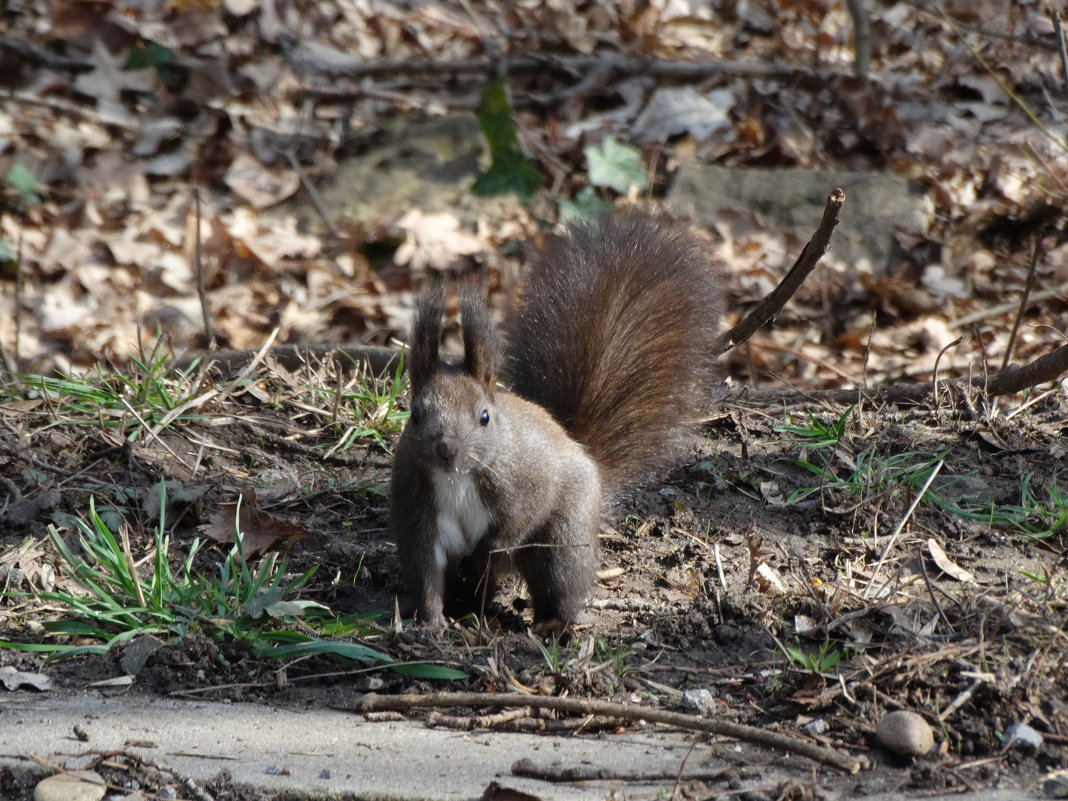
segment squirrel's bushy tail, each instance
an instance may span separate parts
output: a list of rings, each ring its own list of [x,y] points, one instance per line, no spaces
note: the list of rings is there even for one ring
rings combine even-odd
[[[554,237],[525,275],[507,325],[507,376],[514,392],[546,408],[576,440],[585,446],[599,464],[605,489],[610,493],[634,483],[672,458],[679,433],[692,428],[704,409],[716,371],[709,347],[719,332],[724,292],[722,269],[711,247],[686,227],[659,214],[634,210],[587,224],[572,225],[563,236]]]

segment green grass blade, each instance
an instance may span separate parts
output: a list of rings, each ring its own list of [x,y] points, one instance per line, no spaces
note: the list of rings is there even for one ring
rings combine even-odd
[[[389,666],[390,670],[396,673],[416,678],[448,680],[460,680],[469,678],[468,674],[460,670],[444,666],[431,664],[398,664]]]
[[[262,649],[262,655],[274,658],[291,658],[315,654],[336,656],[361,662],[389,664],[395,661],[391,656],[358,643],[322,639],[292,632],[278,632],[264,632],[264,639],[278,643],[290,639],[290,644],[276,644]]]

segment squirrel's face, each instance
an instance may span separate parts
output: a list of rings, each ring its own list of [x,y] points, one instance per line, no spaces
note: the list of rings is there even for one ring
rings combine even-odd
[[[492,444],[499,434],[497,412],[493,401],[478,382],[463,374],[436,373],[413,399],[410,417],[404,433],[412,441],[425,464],[433,470],[450,473],[469,473],[487,467],[493,456]]]

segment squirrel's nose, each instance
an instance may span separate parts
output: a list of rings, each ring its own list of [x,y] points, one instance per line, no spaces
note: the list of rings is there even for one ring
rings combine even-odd
[[[456,447],[445,441],[441,440],[436,444],[435,449],[436,455],[444,466],[451,466],[456,457],[457,451]]]

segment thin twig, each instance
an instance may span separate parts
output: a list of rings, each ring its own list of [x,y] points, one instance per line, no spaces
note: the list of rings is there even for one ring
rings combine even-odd
[[[748,339],[765,324],[776,316],[801,285],[828,249],[830,238],[839,221],[842,207],[845,201],[845,192],[837,187],[829,195],[819,226],[787,274],[776,288],[768,295],[740,322],[712,343],[711,350],[715,356],[719,356]]]
[[[931,600],[943,623],[949,632],[953,634],[953,628],[941,605],[936,596],[933,584],[928,573],[926,565],[926,561],[921,552],[918,559],[923,579]]]
[[[872,344],[874,333],[876,327],[878,313],[873,311],[871,324],[869,328],[869,332],[865,347],[861,386],[864,390],[868,390],[868,383],[867,372],[870,361]]]
[[[640,720],[724,736],[794,753],[854,775],[864,766],[865,761],[813,743],[752,726],[716,719],[598,700],[510,693],[492,694],[457,692],[443,692],[424,695],[385,696],[371,693],[362,696],[354,710],[363,713],[379,711],[396,711],[440,707],[503,707],[528,706],[585,715],[597,715],[632,720]]]
[[[1009,301],[972,312],[948,322],[946,327],[953,329],[965,328],[979,321],[1003,315],[1015,310],[1019,305],[1017,301]],[[1049,289],[1041,290],[1032,294],[1032,301],[1036,303],[1055,298],[1060,298],[1068,295],[1068,282],[1064,282]]]
[[[251,360],[233,380],[228,383],[220,397],[220,403],[230,396],[255,369],[270,351],[275,339],[276,339],[280,329],[274,328],[267,339]]]
[[[938,370],[940,362],[944,354],[950,349],[962,343],[963,337],[959,337],[945,346],[938,352],[932,372],[932,384],[933,404],[936,411],[939,405],[938,386]]]
[[[1062,19],[1059,11],[1054,11],[1053,16],[1053,21],[1055,30],[1056,42],[1059,55],[1062,72],[1062,76],[1065,84],[1065,90],[1068,91],[1068,52],[1066,48],[1065,38],[1062,25]]]
[[[908,509],[897,525],[887,545],[874,570],[863,595],[864,599],[868,598],[882,567],[902,530],[931,485],[943,466],[944,460],[940,459],[937,463],[920,491],[916,496]]]
[[[854,69],[856,76],[867,80],[870,70],[871,52],[870,29],[870,22],[866,0],[847,0],[846,5],[853,21],[854,31]]]
[[[685,767],[697,743],[695,738],[691,743],[689,748],[680,763],[670,797],[671,801],[675,801],[678,795],[678,790],[683,778]]]
[[[716,399],[721,404],[754,404],[766,406],[790,402],[811,405],[831,403],[848,404],[859,400],[900,405],[917,405],[927,403],[932,392],[932,383],[918,384],[896,384],[871,390],[851,389],[805,390],[794,388],[781,388],[757,390],[742,387],[717,394]],[[990,396],[1012,395],[1040,384],[1056,380],[1068,371],[1068,343],[1024,366],[1011,365],[990,378],[978,377],[970,380],[940,381],[939,387],[973,387],[984,390]]]
[[[38,67],[50,70],[69,70],[76,71],[92,69],[93,65],[88,60],[63,56],[46,49],[23,37],[0,36],[0,51],[6,51],[17,57],[18,61]]]
[[[512,775],[555,783],[570,783],[600,781],[624,781],[630,783],[648,783],[661,782],[674,778],[685,781],[717,781],[733,770],[729,768],[718,768],[686,772],[646,771],[598,767],[591,765],[567,766],[556,763],[540,765],[527,758],[522,758],[513,763],[511,769]]]
[[[599,53],[591,55],[553,56],[528,52],[520,54],[505,54],[447,60],[420,60],[414,59],[362,61],[352,60],[347,63],[316,62],[305,53],[302,65],[305,69],[354,78],[421,74],[434,76],[470,74],[483,75],[498,75],[503,62],[509,74],[558,72],[578,77],[599,69],[615,76],[641,75],[649,77],[697,80],[719,75],[773,79],[792,79],[802,75],[823,77],[848,76],[848,72],[833,69],[815,70],[804,66],[760,61],[709,60],[689,61]]]
[[[1037,264],[1041,258],[1042,250],[1042,240],[1040,234],[1036,236],[1029,267],[1029,270],[1024,290],[1021,297],[1019,306],[1005,351],[1004,358],[1000,369],[1004,371],[1010,363],[1019,327],[1028,304],[1029,298],[1036,281]],[[1060,15],[1055,15],[1058,20]]]
[[[142,427],[143,431],[147,434],[149,439],[153,440],[186,468],[192,470],[191,466],[181,457],[165,442],[160,438],[159,434],[154,427],[150,426],[147,422],[130,403],[126,398],[120,398],[121,401],[128,411]]]
[[[939,722],[943,722],[952,714],[971,699],[977,689],[984,683],[983,680],[977,678],[963,691],[944,709],[937,715]]]
[[[22,308],[25,280],[24,261],[22,257],[22,233],[20,228],[16,246],[16,277],[14,323],[14,360],[17,370],[21,369],[21,334]]]
[[[987,386],[987,393],[991,395],[1001,395],[1012,394],[1045,382],[1055,380],[1068,370],[1068,343],[1021,367],[1012,365],[994,375]],[[973,379],[973,384],[980,384],[982,379]]]
[[[194,258],[198,295],[202,312],[204,327],[210,353],[217,348],[217,342],[213,326],[207,296],[203,268],[201,232],[201,207],[200,194],[198,188],[194,187],[193,192],[195,212]]]
[[[35,95],[27,91],[17,91],[4,94],[5,102],[13,101],[29,105],[39,106],[65,114],[95,122],[103,126],[111,126],[120,128],[132,134],[140,134],[140,122],[132,115],[128,115],[106,109],[95,109],[86,104],[67,100],[59,97]]]
[[[336,237],[340,234],[314,184],[310,180],[290,147],[283,151],[292,168],[296,173],[309,198],[330,234]]]

